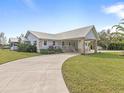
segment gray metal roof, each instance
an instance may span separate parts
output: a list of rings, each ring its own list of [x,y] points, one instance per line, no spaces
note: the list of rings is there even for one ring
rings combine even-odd
[[[17,38],[9,38],[9,42],[19,42],[19,39]]]
[[[51,34],[40,32],[32,31],[28,31],[28,32],[33,34],[35,36],[40,39],[52,39],[57,40],[68,39],[81,38],[85,37],[88,33],[88,32],[92,31],[93,28],[96,28],[92,25],[90,26],[84,27],[73,30],[60,33],[55,34]]]
[[[50,34],[42,32],[33,31],[29,31],[29,33],[31,33],[35,36],[40,39],[56,39],[56,35],[54,34]]]
[[[23,37],[19,37],[20,40],[23,41],[28,41],[27,38]]]

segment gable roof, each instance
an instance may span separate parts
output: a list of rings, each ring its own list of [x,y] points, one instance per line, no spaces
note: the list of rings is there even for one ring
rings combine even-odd
[[[93,26],[89,26],[80,28],[73,30],[65,32],[64,32],[57,34],[58,39],[60,36],[62,39],[66,39],[79,38],[85,38],[86,35],[91,31],[94,26],[92,25]]]
[[[28,31],[27,36],[26,34],[26,38],[29,33],[30,33],[34,35],[36,37],[40,39],[56,39],[56,35],[52,34],[50,34],[42,32],[32,31]]]
[[[90,26],[84,27],[73,30],[60,33],[54,34],[43,33],[43,32],[29,31],[27,32],[26,37],[27,37],[29,33],[33,34],[35,36],[40,39],[51,39],[56,40],[69,39],[81,38],[85,38],[88,33],[94,29],[96,28],[92,25]],[[97,39],[97,36],[96,37]]]
[[[23,41],[25,41],[23,42],[28,41],[27,38],[21,36],[20,38],[19,36],[19,40]]]
[[[19,42],[19,39],[17,38],[9,38],[9,42]]]

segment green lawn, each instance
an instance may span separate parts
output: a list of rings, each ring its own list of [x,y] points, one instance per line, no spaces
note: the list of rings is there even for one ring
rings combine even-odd
[[[62,70],[63,76],[67,85],[68,89],[69,89],[70,93],[124,93],[124,56],[120,56],[119,53],[100,53],[102,54],[85,55],[81,55],[68,59],[63,65]]]
[[[0,64],[1,64],[11,61],[24,58],[29,57],[40,55],[37,53],[31,53],[19,52],[7,50],[0,50]]]

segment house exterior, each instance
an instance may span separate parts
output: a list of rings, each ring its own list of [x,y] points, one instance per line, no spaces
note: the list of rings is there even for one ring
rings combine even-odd
[[[10,48],[10,50],[17,50],[19,48],[17,46],[19,42],[19,39],[17,38],[9,38]]]
[[[94,50],[94,52],[97,52],[97,41],[99,38],[95,28],[95,26],[91,25],[93,26],[90,26],[84,27],[69,31],[56,34],[50,34],[41,32],[31,31],[27,31],[26,36],[25,34],[25,38],[29,41],[30,41],[31,44],[36,44],[37,48],[37,52],[40,52],[40,49],[47,49],[51,46],[55,47],[56,48],[60,48],[65,52],[74,52],[85,53],[83,54],[90,52],[92,50]]]

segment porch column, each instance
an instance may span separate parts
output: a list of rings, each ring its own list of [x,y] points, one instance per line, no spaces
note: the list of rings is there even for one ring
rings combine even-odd
[[[85,40],[83,40],[83,54],[87,53],[86,52],[85,45]]]
[[[37,46],[37,52],[40,53],[41,45],[41,40],[38,40],[37,43],[36,48]]]
[[[83,39],[79,40],[78,41],[78,49],[79,53],[84,54],[85,54],[85,40]]]
[[[97,40],[94,40],[93,44],[94,46],[94,52],[97,53]]]

